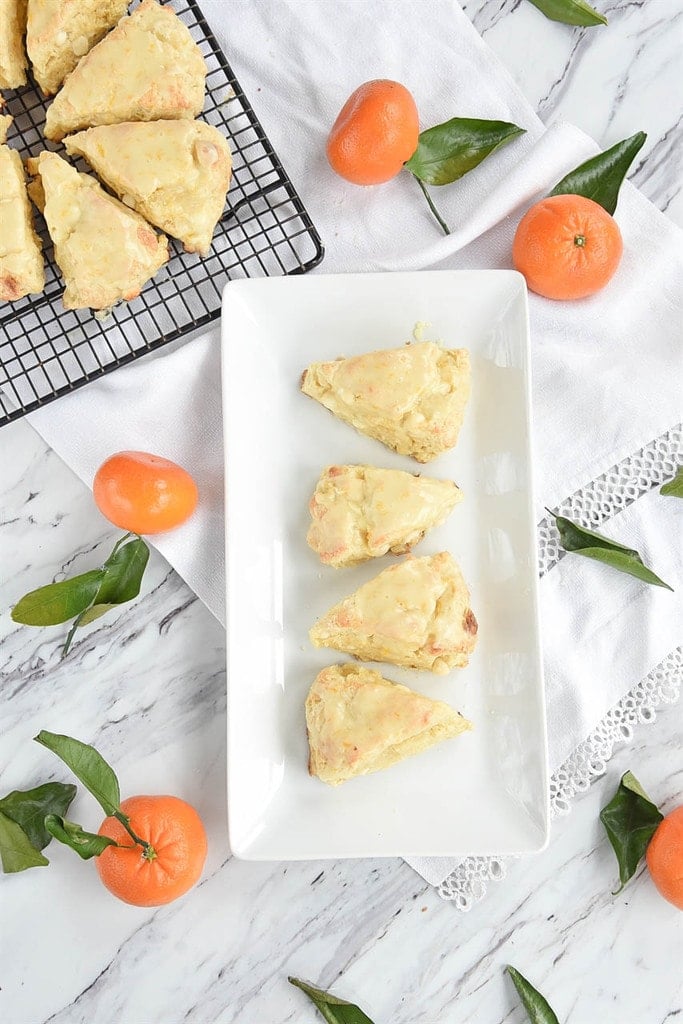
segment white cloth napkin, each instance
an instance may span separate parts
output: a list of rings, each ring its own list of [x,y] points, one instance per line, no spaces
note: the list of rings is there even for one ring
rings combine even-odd
[[[327,252],[323,272],[443,267],[509,267],[512,236],[522,211],[598,147],[586,136],[567,124],[546,131],[507,73],[453,1],[369,0],[362,2],[283,0],[276,5],[264,0],[203,0],[202,8],[322,236]],[[602,293],[577,303],[557,303],[530,296],[533,357],[533,402],[538,516],[680,420],[683,254],[682,233],[629,185],[623,188],[617,213],[626,251],[617,275]],[[102,459],[121,448],[142,448],[173,458],[193,471],[202,495],[199,511],[184,529],[159,538],[155,545],[219,619],[224,620],[222,469],[219,325],[200,337],[149,356],[31,415],[30,422],[89,486]],[[681,599],[571,556],[541,581],[551,765],[554,769],[584,739],[611,706],[679,642]],[[334,176],[324,159],[324,139],[342,103],[361,80],[394,77],[412,89],[425,128],[456,115],[510,120],[528,131],[459,182],[434,191],[441,212],[454,231],[446,238],[432,219],[415,182],[405,173],[386,185],[362,190]],[[639,548],[665,579],[683,591],[681,546],[673,544],[676,510],[651,494],[610,522],[615,535]],[[427,860],[413,864],[429,882],[440,883],[455,866],[453,861]]]

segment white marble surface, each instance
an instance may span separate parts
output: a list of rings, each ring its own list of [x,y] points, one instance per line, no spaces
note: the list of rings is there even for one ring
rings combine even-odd
[[[71,733],[93,742],[116,767],[124,792],[163,791],[178,793],[196,805],[207,826],[211,849],[203,882],[189,897],[158,911],[129,908],[102,891],[93,865],[82,863],[67,849],[50,847],[51,868],[0,879],[0,1017],[9,1024],[35,1024],[49,1020],[73,1024],[177,1024],[252,1024],[314,1021],[316,1014],[285,976],[300,975],[359,1002],[378,1024],[517,1024],[525,1019],[502,968],[511,961],[546,993],[564,1024],[662,1024],[683,1014],[683,915],[660,899],[642,872],[618,898],[610,895],[616,868],[597,819],[598,810],[626,767],[633,768],[653,797],[667,809],[683,799],[681,706],[670,707],[615,755],[606,776],[578,799],[570,816],[556,822],[547,852],[511,865],[508,877],[467,915],[459,915],[401,861],[253,865],[229,859],[225,823],[225,695],[223,630],[157,554],[152,556],[142,599],[85,630],[65,664],[58,660],[59,627],[42,631],[13,625],[6,610],[0,615],[2,724],[0,793],[66,774],[51,755],[30,741],[40,728]],[[548,22],[524,0],[470,0],[463,7],[547,122],[570,119],[607,145],[642,128],[650,133],[633,178],[649,198],[677,222],[682,223],[680,75],[683,13],[679,0],[597,0],[610,17],[609,29],[575,30]],[[23,421],[0,430],[0,556],[3,608],[49,578],[95,566],[112,545],[115,533],[94,509],[89,492]],[[100,822],[93,800],[79,796],[71,815],[88,827]]]

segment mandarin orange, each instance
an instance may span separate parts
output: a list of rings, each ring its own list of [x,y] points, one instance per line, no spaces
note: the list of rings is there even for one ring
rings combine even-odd
[[[655,885],[663,897],[679,909],[683,910],[683,806],[679,806],[666,815],[657,828],[647,848],[646,859],[650,874]]]
[[[614,275],[621,259],[623,246],[620,230],[612,216],[598,203],[579,195],[558,195],[545,198],[530,208],[519,223],[513,242],[513,264],[524,276],[531,291],[551,299],[568,300],[584,298],[602,289]]]
[[[153,534],[175,528],[184,522],[194,512],[198,499],[197,486],[188,472],[172,461],[148,453],[136,451],[123,451],[112,456],[104,462],[95,475],[93,486],[94,499],[102,514],[118,527],[135,534]]]
[[[398,82],[381,79],[366,82],[353,92],[342,108],[330,132],[326,148],[329,163],[335,172],[350,182],[360,185],[373,185],[388,181],[399,173],[403,165],[414,153],[418,145],[419,127],[417,107],[411,93]]]
[[[195,809],[183,800],[172,796],[135,796],[121,802],[121,810],[130,820],[130,827],[137,836],[149,844],[150,849],[145,850],[133,841],[121,822],[113,817],[106,817],[98,832],[113,839],[123,846],[109,846],[96,859],[97,870],[105,887],[121,900],[132,905],[146,907],[163,905],[181,896],[193,886],[201,876],[207,852],[207,842],[204,827]]]

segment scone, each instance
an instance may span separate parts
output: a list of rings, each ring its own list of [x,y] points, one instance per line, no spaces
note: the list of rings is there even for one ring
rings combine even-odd
[[[427,698],[402,685],[387,680],[377,671],[349,664],[332,666],[321,671],[312,685],[306,700],[305,708],[310,754],[308,771],[330,785],[336,786],[351,778],[381,770],[472,728],[471,723],[445,703]]]
[[[160,119],[193,119],[203,107],[206,64],[188,29],[169,6],[161,6],[154,0],[144,0],[130,16],[126,17],[79,62],[48,109],[45,127],[45,137],[58,141],[71,132],[91,126],[129,121],[150,121]]]
[[[411,456],[421,463],[428,462],[456,444],[470,390],[470,363],[468,350],[463,349],[447,350],[432,342],[423,342],[349,358],[311,364],[302,377],[301,390],[360,431],[402,454]]]
[[[26,84],[26,73],[27,61],[23,41],[26,25],[26,0],[0,0],[0,89],[16,89]]]
[[[313,520],[308,532],[307,542],[325,564],[335,567],[347,567],[387,553],[405,553],[421,540],[428,530],[443,523],[454,507],[462,498],[462,493],[453,481],[435,479],[401,471],[383,469],[362,465],[329,466],[323,472],[308,506]]]
[[[386,569],[327,612],[309,631],[310,641],[317,647],[328,647],[348,653],[362,660],[378,661],[445,674],[453,668],[466,666],[477,641],[477,621],[470,607],[468,590],[460,570],[448,552],[419,558],[409,556],[401,562]]]
[[[31,63],[35,80],[46,95],[54,94],[79,61],[127,12],[128,0],[28,0],[26,28],[26,47]]]
[[[68,154],[83,156],[98,175],[123,201],[165,232],[182,241],[187,252],[208,253],[216,224],[222,215],[231,175],[232,160],[228,143],[218,129],[201,121],[171,121],[135,122],[95,127],[67,138],[64,143]]]
[[[42,152],[39,158],[28,162],[30,172],[39,174],[39,180],[29,186],[30,195],[43,211],[54,246],[55,259],[65,283],[63,302],[66,309],[91,308],[97,310],[107,309],[121,299],[130,300],[139,294],[143,286],[168,259],[167,238],[156,235],[143,218],[106,193],[92,176],[78,172],[55,153]]]
[[[0,301],[14,301],[30,293],[41,292],[45,286],[44,268],[40,241],[34,230],[31,205],[27,196],[24,169],[18,153],[5,145],[0,145]],[[0,116],[0,144],[4,142],[12,117]]]

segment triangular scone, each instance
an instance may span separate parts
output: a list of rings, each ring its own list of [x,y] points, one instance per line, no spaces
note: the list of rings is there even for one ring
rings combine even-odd
[[[321,671],[313,683],[306,700],[305,708],[310,754],[308,771],[330,785],[337,785],[351,778],[381,770],[472,728],[471,723],[445,703],[427,698],[402,685],[387,680],[377,671],[349,664],[332,666]]]
[[[186,251],[208,253],[215,227],[223,212],[231,174],[232,161],[228,143],[218,129],[202,121],[172,121],[134,122],[96,127],[66,138],[65,146],[69,154],[83,156],[98,175],[121,199],[151,222],[184,243]]]
[[[204,60],[188,29],[168,5],[161,6],[154,0],[144,0],[130,16],[126,17],[79,62],[48,109],[45,127],[46,138],[60,140],[69,133],[90,126],[128,121],[148,121],[160,119],[192,119],[203,109],[206,68]]]
[[[24,48],[23,37],[26,26],[26,6],[27,0],[0,0],[0,89],[16,89],[26,84],[26,74],[27,60]]]
[[[14,301],[30,293],[41,292],[45,286],[44,268],[40,241],[34,230],[31,205],[27,195],[24,169],[18,153],[5,145],[0,145],[0,301]],[[0,143],[3,143],[12,118],[3,115],[0,119]]]
[[[447,350],[432,342],[422,342],[387,350],[382,350],[350,358],[312,364],[304,373],[301,385],[302,391],[328,408],[337,416],[363,433],[380,441],[401,454],[409,455],[424,464],[456,444],[470,390],[470,363],[468,350],[463,349]]]
[[[466,666],[477,641],[477,621],[470,607],[468,589],[458,567],[448,552],[420,558],[409,556],[403,561],[384,570],[326,613],[309,631],[310,641],[317,647],[329,647],[351,654],[362,660],[378,661],[445,674],[452,668]]]
[[[28,0],[26,31],[26,49],[31,62],[35,80],[46,95],[54,94],[79,61],[127,12],[128,0]]]
[[[454,507],[462,498],[462,493],[453,481],[435,479],[402,471],[382,469],[363,465],[335,465],[324,469],[308,507],[313,521],[308,531],[307,542],[324,563],[337,568],[351,566],[391,551],[396,554],[405,553],[421,540],[428,530],[443,523]]]
[[[144,285],[168,259],[167,238],[156,234],[143,218],[106,193],[92,176],[78,172],[56,154],[43,151],[37,161],[30,161],[29,169],[38,173],[41,180],[28,188],[37,205],[44,205],[43,213],[54,245],[54,254],[65,284],[63,303],[66,309],[90,308],[98,310],[107,309],[122,299],[129,300],[137,296]]]

